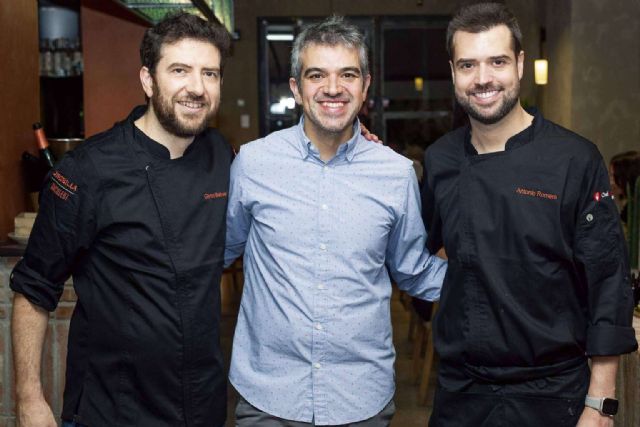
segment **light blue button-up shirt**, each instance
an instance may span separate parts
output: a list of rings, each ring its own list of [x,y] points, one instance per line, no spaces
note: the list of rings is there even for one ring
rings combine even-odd
[[[394,351],[390,318],[391,274],[400,288],[419,298],[438,300],[447,263],[430,254],[425,246],[426,234],[421,217],[419,192],[412,162],[384,146],[363,140],[356,122],[353,137],[339,148],[335,157],[327,162],[321,160],[318,151],[304,133],[302,119],[299,124],[243,146],[232,165],[227,223],[226,264],[230,263],[244,251],[245,285],[234,338],[230,375],[231,383],[247,401],[264,412],[281,418],[324,425],[345,424],[370,418],[382,410],[394,395]]]

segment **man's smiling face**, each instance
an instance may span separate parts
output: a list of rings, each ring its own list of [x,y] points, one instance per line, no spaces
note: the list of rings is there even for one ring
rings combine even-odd
[[[290,78],[290,86],[297,103],[303,106],[305,121],[305,132],[313,140],[315,135],[335,135],[344,141],[348,140],[352,133],[352,124],[366,97],[370,79],[370,75],[362,75],[357,49],[344,46],[339,44],[334,46],[319,44],[309,44],[300,55],[302,63],[301,81],[299,87],[294,78]]]
[[[455,90],[456,99],[465,111],[472,119],[485,124],[497,123],[503,118],[517,105],[519,98],[520,86],[523,70],[524,53],[520,52],[517,57],[513,50],[511,33],[505,25],[498,25],[486,31],[475,33],[457,31],[453,37],[454,57],[450,63]]]

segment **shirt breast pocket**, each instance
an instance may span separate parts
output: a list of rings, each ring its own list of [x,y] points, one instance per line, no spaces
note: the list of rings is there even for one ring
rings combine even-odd
[[[614,260],[618,259],[622,256],[619,241],[620,226],[618,212],[612,202],[606,201],[600,201],[593,204],[592,208],[583,212],[579,220],[576,236],[577,249],[576,251],[578,255],[583,257],[589,263],[601,266],[602,270],[606,270],[608,266],[615,268],[617,264]]]

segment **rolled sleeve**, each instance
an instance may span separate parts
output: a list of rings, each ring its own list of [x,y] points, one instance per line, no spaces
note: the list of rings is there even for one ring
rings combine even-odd
[[[52,312],[56,307],[63,290],[64,283],[71,275],[81,252],[88,247],[93,235],[95,227],[92,190],[88,186],[79,169],[77,160],[72,156],[65,156],[50,173],[40,193],[40,207],[23,257],[15,267],[10,276],[10,286],[13,291],[23,294],[30,302]]]
[[[637,350],[637,343],[632,325],[633,301],[629,272],[628,255],[618,213],[609,191],[608,176],[603,161],[599,157],[589,172],[588,184],[577,221],[575,252],[578,269],[586,285],[588,321],[586,352],[590,356],[601,356],[623,354]]]
[[[430,253],[426,246],[427,234],[422,220],[420,206],[420,196],[415,173],[411,167],[407,181],[407,186],[397,219],[391,231],[387,253],[387,264],[393,277],[399,288],[416,297],[431,301],[438,300],[447,266],[447,262]]]

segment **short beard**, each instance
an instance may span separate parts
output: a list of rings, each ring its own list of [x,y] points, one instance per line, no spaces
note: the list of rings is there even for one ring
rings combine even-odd
[[[464,111],[473,119],[485,125],[491,125],[496,123],[503,119],[508,114],[509,114],[518,103],[519,99],[519,85],[514,90],[515,96],[506,95],[499,109],[492,115],[488,116],[482,115],[481,111],[475,109],[467,97],[460,97],[456,92],[456,99]],[[490,87],[476,87],[475,90],[484,90],[491,89]]]
[[[159,86],[154,82],[154,90],[150,100],[152,106],[156,116],[160,124],[167,132],[180,138],[188,138],[193,137],[201,133],[207,128],[210,121],[215,115],[217,111],[212,111],[204,117],[201,123],[194,126],[183,122],[177,117],[173,108],[172,101],[167,99],[160,93]],[[203,97],[190,97],[186,100],[197,102],[203,102]]]

